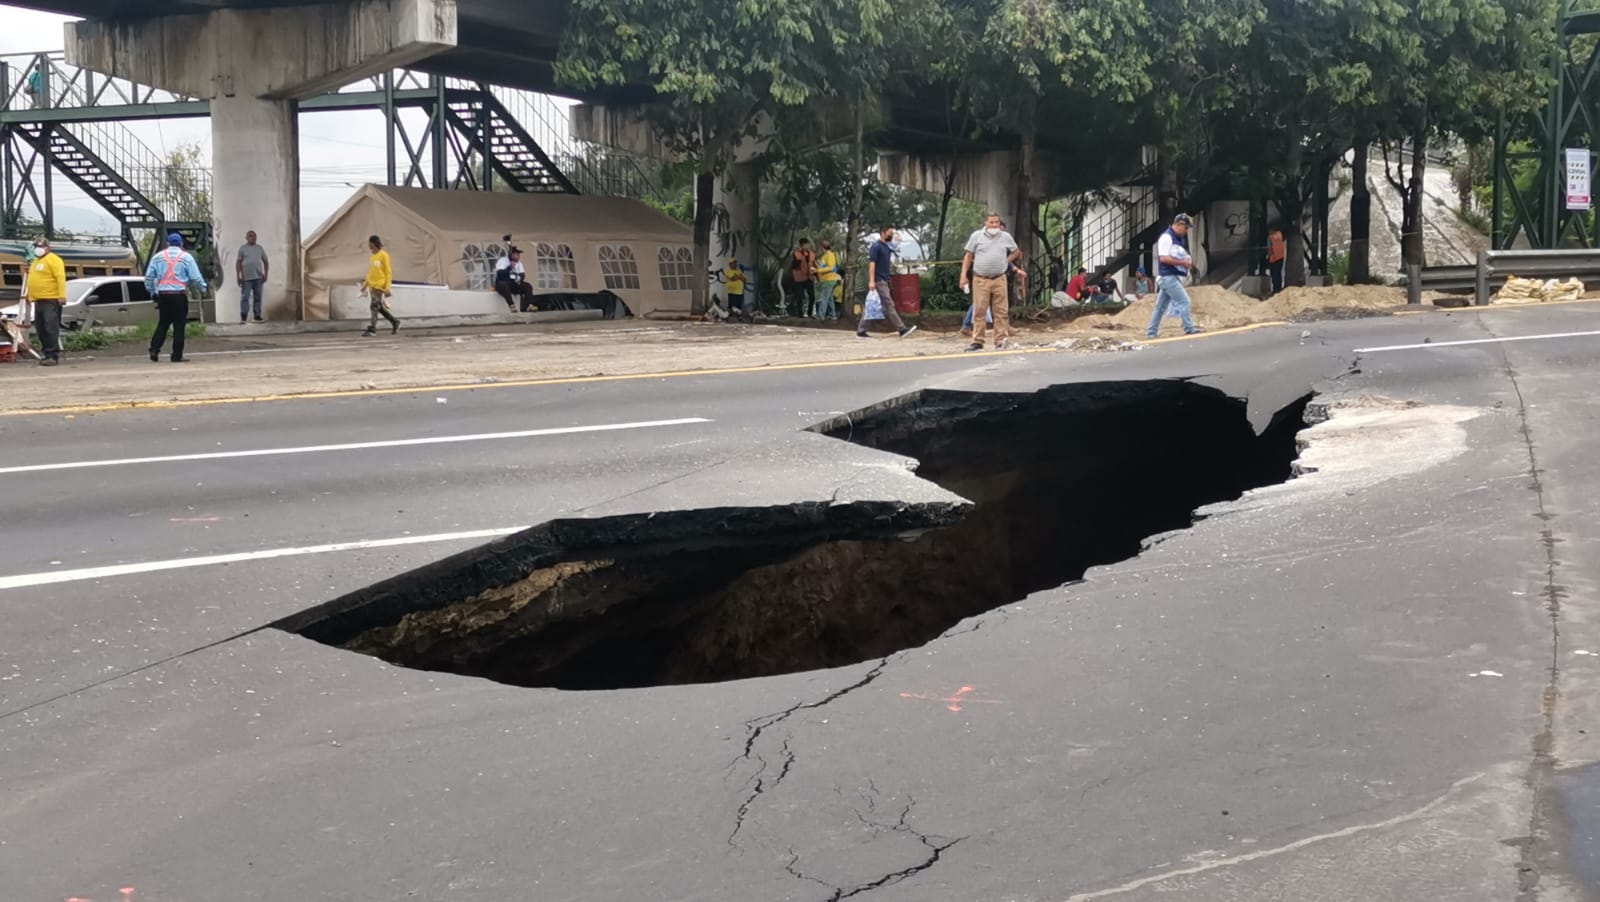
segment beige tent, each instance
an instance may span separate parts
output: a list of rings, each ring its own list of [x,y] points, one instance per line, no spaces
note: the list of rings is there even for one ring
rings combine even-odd
[[[364,185],[304,243],[305,319],[328,319],[331,286],[361,282],[369,264],[368,236],[378,234],[391,254],[395,282],[444,285],[454,289],[492,291],[495,261],[504,253],[503,235],[510,234],[522,251],[529,282],[537,294],[591,294],[609,290],[622,299],[637,316],[688,314],[694,274],[691,229],[643,203],[627,198],[556,194],[458,191]]]

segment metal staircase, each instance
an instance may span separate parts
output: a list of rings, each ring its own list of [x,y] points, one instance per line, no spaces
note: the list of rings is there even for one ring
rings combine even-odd
[[[578,194],[579,190],[495,96],[488,92],[450,91],[446,100],[449,121],[479,161],[487,158],[493,171],[506,186],[516,192]],[[482,175],[471,166],[462,166],[458,176],[458,185],[474,189],[481,188]]]
[[[194,247],[209,242],[210,172],[199,168],[177,169],[144,143],[133,132],[114,120],[59,122],[43,119],[15,122],[8,129],[122,224],[123,238],[134,246],[132,230],[147,229],[182,234]],[[53,54],[35,54],[26,68],[47,70],[48,109],[89,107],[110,91],[121,98],[124,89],[109,79],[94,80],[88,72],[67,67]],[[17,92],[8,70],[5,89],[8,107]]]
[[[194,248],[209,242],[209,226],[203,221],[205,198],[196,196],[192,185],[179,185],[186,182],[209,183],[209,173],[190,170],[183,179],[168,178],[164,167],[131,165],[130,160],[141,152],[153,158],[155,153],[130,134],[115,145],[103,140],[96,143],[114,148],[115,162],[95,152],[85,138],[97,138],[95,124],[66,125],[30,122],[16,127],[16,134],[38,152],[48,157],[62,174],[121,223],[125,239],[131,239],[133,230],[153,229],[163,234],[177,232]]]
[[[569,104],[548,96],[519,91],[490,87],[486,89],[530,134],[582,194],[666,201],[634,156],[570,137]]]
[[[1078,231],[1079,246],[1088,254],[1099,252],[1107,255],[1097,261],[1085,260],[1082,264],[1097,278],[1143,261],[1168,223],[1159,210],[1159,197],[1156,188],[1149,184],[1133,184],[1120,187],[1113,195],[1115,202],[1081,224]],[[1178,205],[1180,210],[1199,211],[1225,196],[1231,181],[1224,177],[1188,189],[1182,195]]]
[[[1158,193],[1152,184],[1132,184],[1102,193],[1106,205],[1097,214],[1084,220],[1078,230],[1078,240],[1084,259],[1080,265],[1093,268],[1093,275],[1098,276],[1121,269],[1138,256],[1142,248],[1138,239],[1148,227],[1159,220]],[[1098,253],[1106,256],[1093,259]]]
[[[25,124],[17,127],[17,133],[38,152],[50,155],[54,164],[77,186],[123,223],[152,218],[155,205],[82,143],[66,127],[41,124]]]
[[[4,169],[5,193],[0,210],[8,224],[31,216],[48,223],[53,205],[47,175],[56,170],[121,222],[124,241],[139,247],[132,232],[147,229],[180,233],[197,246],[209,243],[211,175],[207,168],[178,164],[147,147],[119,118],[204,117],[207,102],[69,66],[59,52],[0,55],[0,169]],[[384,74],[301,102],[301,111],[382,109],[389,132],[389,182],[393,184],[662,199],[637,159],[570,137],[567,101],[475,82],[401,70]],[[401,108],[425,110],[429,118],[423,131],[414,135],[397,114]],[[30,73],[43,73],[43,91],[28,92]]]

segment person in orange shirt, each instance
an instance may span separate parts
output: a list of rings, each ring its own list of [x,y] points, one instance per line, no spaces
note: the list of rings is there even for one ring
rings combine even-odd
[[[1284,277],[1286,254],[1286,242],[1283,231],[1279,229],[1274,229],[1269,232],[1268,240],[1269,244],[1267,259],[1271,285],[1271,293],[1275,294],[1282,291],[1284,287]]]

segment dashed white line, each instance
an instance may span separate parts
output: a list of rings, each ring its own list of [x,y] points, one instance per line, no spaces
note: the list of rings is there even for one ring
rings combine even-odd
[[[301,454],[486,441],[655,428],[712,422],[706,418],[692,417],[675,419],[460,435],[307,446],[211,452],[117,459],[60,462],[16,466],[0,468],[0,475],[143,464]]]
[[[496,538],[514,533],[528,527],[512,527],[366,540],[307,546],[278,548],[253,551],[112,565],[61,571],[37,572],[0,577],[0,590],[101,579],[156,572],[295,556],[453,541]]]

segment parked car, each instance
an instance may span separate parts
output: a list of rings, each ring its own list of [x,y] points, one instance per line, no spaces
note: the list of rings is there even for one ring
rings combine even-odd
[[[90,325],[113,326],[135,326],[157,322],[159,318],[155,303],[141,277],[113,276],[69,280],[66,284],[66,302],[63,307],[63,327],[69,329],[78,329]],[[205,321],[205,306],[211,302],[190,298],[188,321]],[[0,310],[0,318],[15,320],[19,312],[17,304]]]

